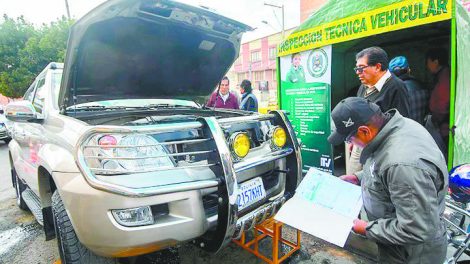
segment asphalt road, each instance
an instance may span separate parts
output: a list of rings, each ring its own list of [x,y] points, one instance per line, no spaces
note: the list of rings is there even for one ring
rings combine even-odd
[[[34,217],[30,212],[19,209],[15,202],[15,192],[11,183],[10,168],[8,160],[8,146],[0,140],[0,259],[0,263],[42,263],[47,264],[54,263],[59,260],[59,256],[56,239],[46,241],[41,226],[36,222]],[[231,264],[240,263],[247,264],[264,263],[264,262],[232,243],[228,247],[215,254],[209,254],[190,244],[186,244],[172,249],[131,259],[122,259],[120,263],[184,263],[226,263]],[[367,259],[335,246],[316,239],[310,235],[302,233],[301,249],[283,263],[315,263],[328,264],[332,263],[345,264],[363,263],[368,264],[373,262]],[[296,232],[289,228],[284,228],[285,235],[293,236]],[[269,252],[270,242],[268,241],[261,246],[264,251]]]

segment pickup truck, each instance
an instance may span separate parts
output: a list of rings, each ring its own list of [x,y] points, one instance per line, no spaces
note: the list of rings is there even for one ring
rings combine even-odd
[[[43,226],[47,239],[57,238],[59,252],[63,263],[111,263],[122,257],[134,256],[156,251],[181,243],[190,242],[214,253],[245,231],[275,214],[284,202],[292,196],[301,180],[302,170],[300,147],[285,112],[278,111],[262,114],[243,111],[212,108],[197,103],[198,99],[209,95],[238,56],[241,36],[248,26],[205,9],[166,0],[112,0],[102,4],[72,25],[64,64],[52,62],[40,73],[24,95],[24,100],[11,103],[5,109],[6,117],[12,121],[9,148],[12,181],[19,207],[32,212]]]

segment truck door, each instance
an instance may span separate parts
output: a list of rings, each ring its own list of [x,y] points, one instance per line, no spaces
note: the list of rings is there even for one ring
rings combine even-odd
[[[38,154],[40,147],[42,143],[42,124],[29,122],[27,123],[23,123],[24,128],[23,132],[25,139],[21,146],[23,155],[23,159],[25,163],[25,174],[24,176],[30,188],[39,196],[38,181]],[[43,115],[43,109],[47,84],[46,83],[46,74],[37,78],[37,84],[32,97],[32,103],[35,109],[39,115]]]

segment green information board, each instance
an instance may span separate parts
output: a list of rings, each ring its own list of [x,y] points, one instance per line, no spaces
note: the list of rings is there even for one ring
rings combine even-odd
[[[322,48],[296,53],[286,56],[280,58],[281,78],[280,97],[281,109],[288,111],[289,113],[288,117],[292,124],[297,136],[301,141],[304,170],[314,167],[327,172],[333,172],[332,152],[332,148],[327,139],[331,131],[330,123],[331,101],[331,46],[327,46]]]

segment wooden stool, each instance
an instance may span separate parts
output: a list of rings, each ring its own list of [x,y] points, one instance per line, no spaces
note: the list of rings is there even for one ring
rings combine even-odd
[[[232,240],[233,242],[252,254],[268,263],[272,264],[276,264],[280,263],[286,259],[290,256],[295,252],[300,249],[300,231],[296,229],[297,235],[297,243],[292,242],[282,237],[282,229],[283,223],[278,221],[274,220],[274,218],[269,218],[259,225],[255,226],[254,231],[254,238],[246,242],[246,236],[244,231],[239,240]],[[271,237],[272,243],[272,259],[270,259],[259,252],[259,241],[267,237]],[[287,253],[282,256],[279,256],[279,244],[287,246],[291,249]]]

